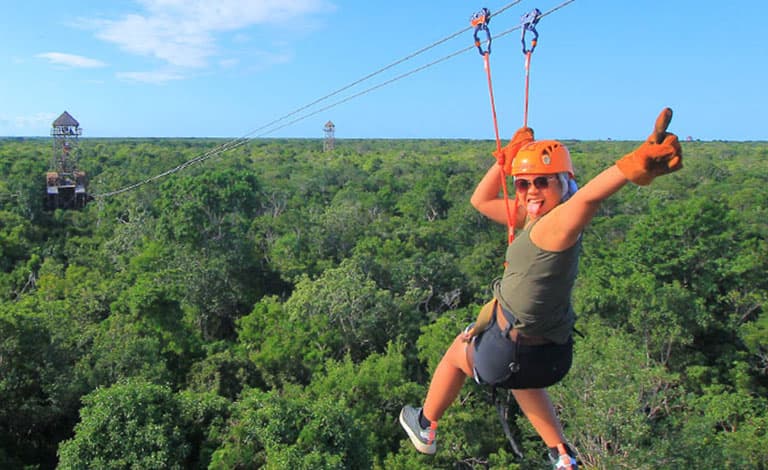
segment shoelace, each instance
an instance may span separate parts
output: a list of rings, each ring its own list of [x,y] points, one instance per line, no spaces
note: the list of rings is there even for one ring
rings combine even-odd
[[[436,437],[437,424],[438,423],[433,421],[428,429],[426,438],[427,440],[427,444],[430,445],[434,442]]]
[[[560,455],[556,465],[556,470],[573,470],[576,468],[576,464],[575,459],[566,454],[564,455]]]
[[[575,458],[571,457],[567,449],[564,444],[561,443],[556,446],[559,454],[559,458],[556,464],[556,470],[576,470],[577,466]]]

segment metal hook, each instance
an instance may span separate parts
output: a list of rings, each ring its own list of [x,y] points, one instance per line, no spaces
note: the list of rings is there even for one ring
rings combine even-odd
[[[472,15],[471,24],[474,28],[474,43],[481,55],[491,54],[491,44],[492,40],[488,26],[491,16],[490,10],[488,8],[484,8]],[[486,38],[488,45],[487,50],[483,50],[478,34],[480,30],[484,30],[486,34]]]
[[[532,11],[522,16],[521,21],[521,28],[522,32],[521,34],[522,50],[524,54],[533,52],[536,46],[538,37],[538,33],[536,29],[536,26],[542,15],[541,11],[535,7]],[[527,48],[525,37],[528,30],[533,34],[533,36],[530,49]]]

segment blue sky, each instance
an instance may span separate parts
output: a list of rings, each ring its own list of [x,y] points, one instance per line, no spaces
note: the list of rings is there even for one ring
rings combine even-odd
[[[52,121],[65,109],[81,123],[84,137],[322,137],[325,121],[335,122],[337,138],[494,138],[487,82],[481,56],[474,49],[428,66],[473,44],[469,31],[267,128],[262,127],[468,26],[471,14],[483,7],[497,12],[514,2],[309,0],[191,0],[29,1],[4,9],[0,37],[0,136],[49,136]],[[733,3],[679,0],[615,1],[577,0],[539,21],[539,43],[531,62],[529,124],[541,139],[642,139],[650,132],[654,118],[665,105],[676,112],[670,129],[680,136],[706,140],[768,140],[768,130],[763,113],[768,107],[768,41],[764,25],[768,3],[756,0]],[[500,134],[505,141],[523,121],[524,67],[519,30],[494,40],[490,60]],[[489,27],[494,37],[519,25],[520,17],[535,7],[547,12],[564,0],[523,1],[492,17]],[[368,90],[420,67],[424,69],[376,89]]]

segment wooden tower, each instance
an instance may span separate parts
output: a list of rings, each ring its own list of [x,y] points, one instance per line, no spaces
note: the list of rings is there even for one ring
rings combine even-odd
[[[50,171],[46,173],[46,193],[45,206],[47,210],[62,209],[81,209],[88,201],[86,173],[77,168],[77,157],[79,137],[82,133],[78,121],[71,116],[68,112],[64,111],[53,123],[51,133],[53,140],[53,154]]]
[[[329,120],[324,127],[324,131],[325,137],[323,149],[325,152],[332,151],[335,145],[335,126],[332,121]]]

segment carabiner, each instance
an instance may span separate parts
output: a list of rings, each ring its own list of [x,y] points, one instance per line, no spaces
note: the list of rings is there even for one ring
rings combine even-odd
[[[471,24],[474,28],[474,43],[481,55],[491,54],[491,44],[492,40],[488,26],[489,21],[490,23],[491,14],[488,8],[483,8],[474,14],[471,19]],[[487,50],[483,50],[478,34],[480,30],[485,30],[487,43],[488,43]]]
[[[522,50],[524,54],[532,53],[536,46],[538,37],[538,33],[536,30],[536,26],[542,15],[541,11],[537,8],[533,8],[535,9],[521,17],[521,25],[522,35],[521,39],[522,45]],[[530,31],[533,35],[530,49],[527,48],[525,37],[526,35],[526,31]]]

